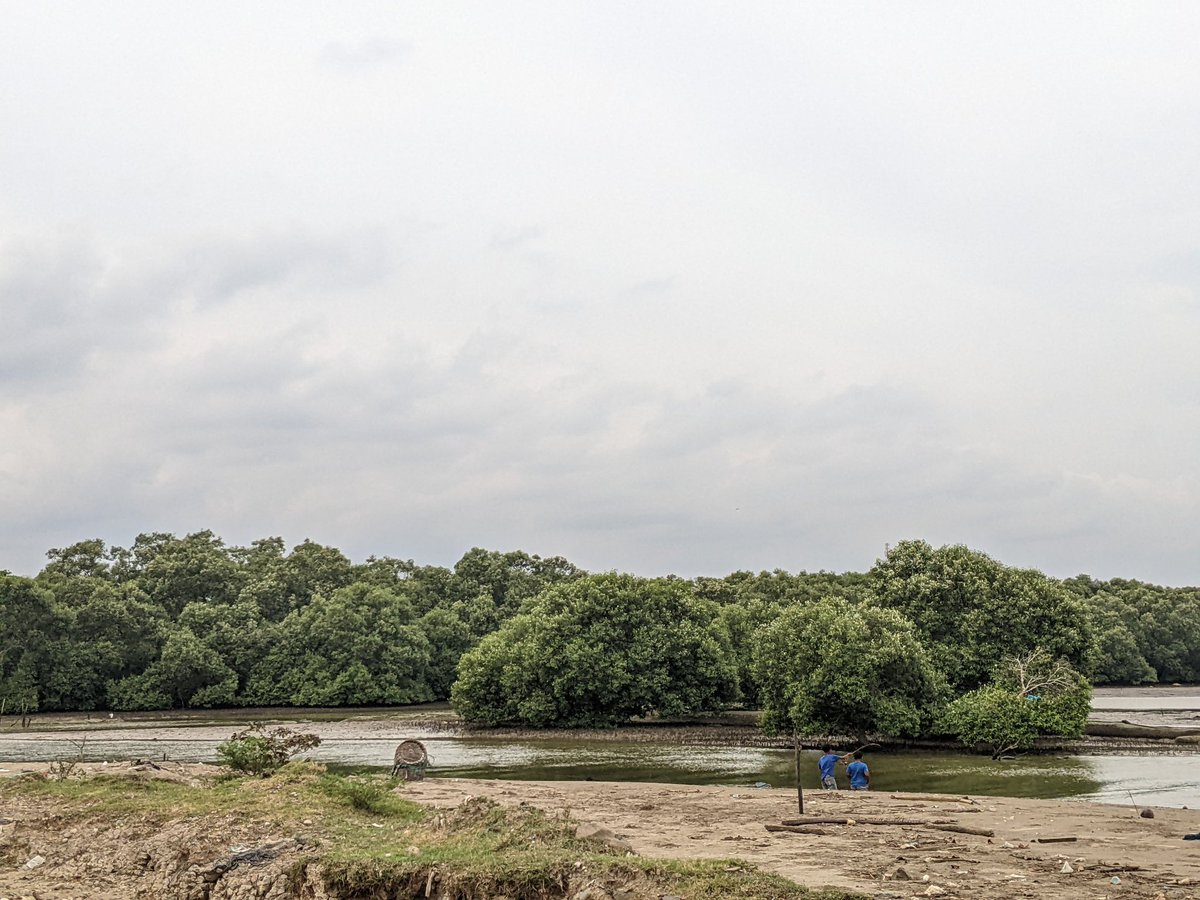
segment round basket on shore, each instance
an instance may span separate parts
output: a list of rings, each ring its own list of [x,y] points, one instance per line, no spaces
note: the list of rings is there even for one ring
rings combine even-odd
[[[403,772],[406,780],[413,781],[423,779],[429,760],[426,748],[420,741],[412,740],[405,740],[399,744],[395,751],[392,772],[393,777]]]
[[[428,754],[425,747],[420,741],[412,740],[406,740],[398,745],[394,757],[394,764],[411,766],[427,764],[428,760]]]

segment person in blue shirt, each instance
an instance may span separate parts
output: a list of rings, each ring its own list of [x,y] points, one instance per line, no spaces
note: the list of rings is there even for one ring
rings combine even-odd
[[[837,763],[846,759],[850,755],[839,756],[833,753],[831,745],[827,744],[821,747],[823,755],[818,760],[821,788],[828,790],[838,790],[835,774],[835,770]]]
[[[850,780],[850,790],[869,790],[870,774],[868,766],[862,760],[862,751],[855,751],[853,754],[853,761],[847,766],[847,770]]]

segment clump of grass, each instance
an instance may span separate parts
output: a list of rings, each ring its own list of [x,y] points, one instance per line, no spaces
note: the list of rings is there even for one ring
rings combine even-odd
[[[275,780],[288,784],[315,783],[327,772],[327,768],[323,763],[302,759],[289,761],[274,774]]]
[[[363,812],[368,812],[380,817],[396,817],[410,820],[416,818],[420,809],[417,805],[399,798],[389,790],[390,785],[377,779],[366,780],[358,778],[325,774],[320,777],[316,784],[317,788],[325,795],[354,809]]]

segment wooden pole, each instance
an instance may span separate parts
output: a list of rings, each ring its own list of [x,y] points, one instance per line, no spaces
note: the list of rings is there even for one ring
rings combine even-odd
[[[800,815],[804,815],[804,799],[801,781],[801,766],[800,749],[798,735],[793,733],[794,747],[795,780],[798,803],[798,810]]]

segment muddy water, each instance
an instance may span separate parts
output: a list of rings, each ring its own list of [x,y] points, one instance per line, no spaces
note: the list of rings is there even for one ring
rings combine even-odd
[[[685,746],[642,742],[559,740],[516,741],[416,734],[427,746],[431,760],[430,775],[531,780],[585,780],[737,785],[767,784],[775,788],[791,788],[794,758],[789,751],[757,748]],[[1077,798],[1129,804],[1130,792],[1139,804],[1200,808],[1200,755],[1035,757],[997,763],[985,757],[947,753],[868,753],[875,789],[1039,798]],[[0,735],[0,770],[6,761],[51,761],[79,756],[92,761],[146,758],[193,762],[215,762],[217,744],[229,737],[229,726],[165,727],[160,723],[152,727],[130,727],[89,731],[6,732]],[[344,767],[367,768],[387,766],[399,737],[412,737],[391,727],[343,722],[336,729],[316,728],[329,734],[309,758]],[[802,755],[802,778],[806,787],[816,789],[816,753]]]

